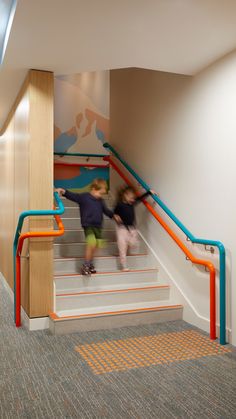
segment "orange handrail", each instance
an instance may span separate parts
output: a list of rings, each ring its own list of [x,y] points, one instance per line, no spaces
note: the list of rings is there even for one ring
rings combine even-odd
[[[16,259],[16,306],[15,321],[16,327],[20,327],[21,325],[21,254],[24,242],[25,239],[35,237],[53,237],[60,236],[64,234],[64,226],[59,215],[54,215],[59,230],[46,231],[36,232],[28,232],[20,235],[17,248]]]
[[[141,200],[148,210],[161,225],[171,238],[175,241],[178,246],[185,254],[188,259],[193,263],[199,265],[205,266],[209,270],[210,274],[210,338],[215,341],[216,338],[216,284],[215,286],[216,280],[216,273],[214,265],[209,261],[204,260],[196,258],[182,242],[178,237],[171,229],[162,218],[145,199]],[[132,182],[129,179],[120,169],[114,161],[113,161],[110,156],[103,158],[108,161],[109,161],[112,166],[128,185],[133,186]]]

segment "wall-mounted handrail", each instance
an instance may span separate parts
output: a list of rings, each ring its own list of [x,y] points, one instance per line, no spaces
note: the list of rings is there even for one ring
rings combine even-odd
[[[216,339],[216,303],[215,280],[216,274],[214,265],[209,261],[204,260],[195,258],[189,250],[181,241],[178,237],[170,228],[156,211],[152,207],[145,199],[141,200],[148,210],[162,226],[165,230],[172,238],[183,252],[185,253],[186,257],[190,260],[195,264],[204,266],[209,269],[210,275],[210,339]],[[133,186],[132,182],[125,175],[111,158],[112,157],[106,157],[106,160],[108,160],[112,166],[128,185]]]
[[[31,237],[45,237],[62,235],[64,232],[64,228],[61,222],[59,215],[64,213],[64,206],[57,192],[55,192],[54,195],[57,204],[59,208],[52,210],[33,210],[22,212],[19,217],[14,240],[13,245],[13,252],[14,274],[14,307],[15,323],[18,328],[21,324],[20,294],[21,293],[20,280],[21,271],[20,266],[20,255],[23,245],[24,239]],[[46,215],[51,215],[55,216],[59,231],[32,232],[21,234],[23,223],[25,218],[29,216],[44,216]]]
[[[108,156],[104,154],[82,153],[76,153],[60,152],[54,152],[54,155],[63,156],[69,156],[86,157],[100,157],[102,158]]]
[[[109,166],[109,164],[103,165],[105,164],[101,164],[83,163],[75,163],[63,162],[59,162],[55,161],[54,164],[54,166],[64,166],[81,167],[85,167],[102,168],[108,168]]]
[[[152,197],[158,204],[163,210],[172,220],[186,235],[189,240],[193,243],[208,245],[217,247],[219,251],[220,263],[220,271],[219,278],[220,282],[219,293],[220,305],[219,303],[220,311],[220,342],[223,346],[226,342],[226,277],[225,248],[222,242],[213,240],[209,240],[195,237],[171,211],[158,196],[152,194]],[[107,149],[109,149],[112,154],[119,160],[126,169],[138,182],[143,188],[149,191],[150,187],[129,165],[120,155],[110,144],[106,142],[102,145]]]

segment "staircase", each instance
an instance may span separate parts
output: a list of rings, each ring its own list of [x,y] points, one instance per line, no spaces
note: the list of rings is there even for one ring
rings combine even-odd
[[[95,259],[97,273],[89,277],[80,276],[80,267],[83,262],[83,258],[85,247],[84,234],[81,227],[78,206],[69,200],[63,199],[65,210],[62,220],[65,228],[65,234],[56,239],[54,245],[54,312],[50,314],[50,329],[52,333],[59,334],[136,325],[168,321],[181,319],[183,307],[170,301],[170,288],[168,284],[163,284],[158,277],[158,270],[145,244],[140,237],[139,247],[128,256],[128,265],[131,271],[125,272],[119,271],[118,251],[116,243],[115,226],[114,221],[105,218],[104,227],[104,237],[107,241],[107,246],[99,251]],[[112,207],[111,199],[107,197],[107,206]]]

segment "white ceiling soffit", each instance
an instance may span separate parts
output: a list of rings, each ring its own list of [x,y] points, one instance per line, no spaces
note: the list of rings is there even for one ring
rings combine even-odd
[[[217,59],[236,48],[236,0],[88,0],[18,0],[15,16],[3,64],[0,71],[0,127],[3,122],[16,96],[18,90],[28,69],[32,68],[53,71],[57,76],[87,71],[127,67],[139,67],[190,75],[194,74]]]

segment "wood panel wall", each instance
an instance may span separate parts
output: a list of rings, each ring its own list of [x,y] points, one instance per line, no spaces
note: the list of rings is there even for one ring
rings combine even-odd
[[[12,245],[19,214],[23,211],[30,209],[51,209],[53,204],[53,74],[49,72],[31,70],[28,75],[5,124],[3,134],[0,138],[0,195],[1,199],[0,214],[0,269],[11,288],[13,288],[13,268]],[[52,290],[53,256],[52,240],[33,239],[24,248],[22,260],[22,304],[29,317],[36,317],[47,316],[52,307]],[[24,230],[45,230],[52,229],[52,217],[44,217],[43,219],[37,218],[32,219],[24,223]]]

